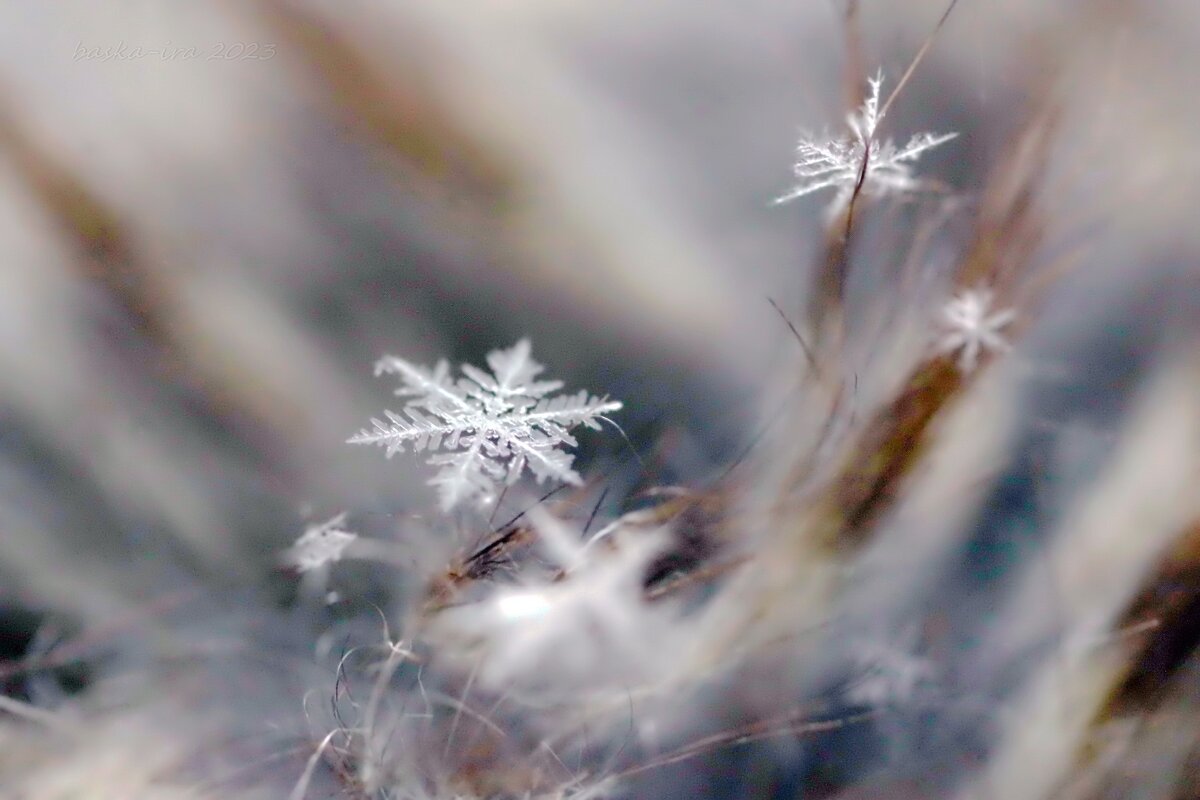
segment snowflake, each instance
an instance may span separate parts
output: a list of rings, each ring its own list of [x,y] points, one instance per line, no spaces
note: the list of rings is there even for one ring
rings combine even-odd
[[[287,554],[287,560],[303,573],[339,560],[348,546],[357,539],[357,535],[343,528],[347,514],[344,512],[321,524],[308,527],[305,532],[294,544]]]
[[[881,640],[862,640],[854,643],[852,650],[855,661],[855,680],[846,688],[845,697],[849,702],[874,708],[910,705],[917,699],[921,691],[936,680],[938,671],[933,662],[915,654],[920,632],[912,627],[900,632],[893,641]]]
[[[847,116],[849,134],[840,139],[818,139],[804,135],[797,145],[797,160],[792,169],[798,182],[793,189],[774,201],[777,205],[831,187],[837,187],[837,192],[827,210],[828,219],[833,219],[848,207],[861,178],[861,194],[871,196],[880,196],[893,192],[908,192],[920,188],[921,182],[913,175],[912,164],[921,154],[956,137],[956,133],[943,134],[921,133],[913,136],[905,147],[898,149],[891,140],[880,142],[875,138],[876,130],[883,117],[879,107],[883,76],[881,72],[867,81],[871,89],[862,107]]]
[[[947,331],[938,339],[937,348],[938,353],[949,353],[960,351],[958,366],[963,373],[969,373],[977,367],[979,356],[986,351],[1001,352],[1012,349],[999,332],[1015,319],[1016,311],[1010,308],[990,312],[994,294],[989,290],[980,288],[962,292],[944,305],[941,312],[941,322]]]
[[[446,451],[433,454],[427,462],[440,468],[430,483],[438,488],[442,508],[447,512],[468,498],[484,505],[494,502],[498,483],[513,484],[527,466],[540,482],[548,478],[579,486],[583,481],[572,468],[573,456],[560,448],[578,445],[568,431],[580,424],[599,430],[599,419],[623,406],[620,402],[591,396],[583,390],[574,395],[546,396],[562,387],[562,382],[534,380],[544,367],[532,359],[529,339],[522,339],[512,349],[491,351],[486,358],[492,374],[465,363],[461,368],[464,377],[452,381],[445,359],[432,370],[389,355],[376,363],[376,374],[396,373],[403,383],[395,394],[410,398],[401,414],[385,411],[388,422],[372,419],[372,428],[362,430],[348,441],[355,444],[377,444],[386,448],[387,457],[403,451],[405,443],[412,443],[414,451]]]

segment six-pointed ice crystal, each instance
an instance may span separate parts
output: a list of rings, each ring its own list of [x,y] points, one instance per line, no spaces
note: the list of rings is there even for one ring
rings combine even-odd
[[[941,353],[959,352],[958,367],[964,373],[970,373],[977,366],[980,355],[986,352],[1002,352],[1010,349],[1010,345],[1001,335],[1001,331],[1015,319],[1017,313],[1011,307],[992,312],[993,295],[990,290],[980,288],[964,291],[953,298],[942,307],[940,322],[945,332],[937,341],[937,351]]]
[[[401,413],[385,411],[386,421],[371,419],[372,426],[357,433],[349,443],[382,445],[389,457],[411,444],[416,452],[432,451],[428,462],[440,468],[430,483],[438,488],[442,509],[448,511],[469,499],[484,505],[495,501],[498,485],[514,483],[527,467],[540,482],[549,478],[578,486],[583,481],[572,468],[573,456],[561,449],[578,445],[569,430],[581,424],[599,430],[599,420],[622,407],[620,402],[579,392],[573,395],[551,395],[562,387],[562,382],[535,380],[545,367],[532,359],[529,339],[523,339],[511,348],[493,351],[486,356],[491,373],[464,363],[462,378],[451,380],[446,360],[431,370],[396,357],[386,357],[376,364],[376,374],[395,373],[403,383],[395,394],[409,399]]]
[[[838,139],[818,138],[806,135],[797,143],[797,159],[793,167],[796,184],[790,191],[776,199],[774,203],[784,203],[827,188],[836,188],[836,193],[827,210],[827,218],[832,220],[847,208],[856,191],[865,196],[882,196],[890,193],[909,192],[921,188],[921,183],[914,175],[912,165],[925,152],[956,137],[956,133],[941,134],[921,133],[913,136],[903,148],[898,148],[890,139],[881,141],[876,138],[876,131],[884,113],[879,106],[883,77],[881,72],[868,81],[870,90],[861,108],[847,117],[848,134]]]

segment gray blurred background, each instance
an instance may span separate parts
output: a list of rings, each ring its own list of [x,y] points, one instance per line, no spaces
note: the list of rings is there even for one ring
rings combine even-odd
[[[639,475],[617,437],[586,436],[581,461],[615,469],[623,487],[694,481],[717,472],[757,429],[762,394],[796,353],[768,297],[790,312],[802,308],[809,264],[821,244],[820,200],[770,206],[788,187],[796,133],[840,126],[853,76],[842,3],[831,0],[676,0],[587,2],[424,0],[177,2],[170,0],[9,0],[0,10],[0,660],[24,656],[51,622],[63,630],[107,624],[183,588],[227,592],[239,603],[286,605],[290,579],[278,573],[277,556],[308,523],[348,509],[362,526],[388,532],[396,515],[427,511],[433,498],[422,463],[345,446],[345,439],[390,402],[390,385],[371,379],[372,362],[386,352],[424,363],[472,361],[527,334],[550,376],[626,402],[619,419],[650,470]],[[1126,2],[962,0],[887,120],[897,140],[920,130],[960,132],[920,165],[969,201],[1018,123],[1025,100],[1052,83],[1064,118],[1056,246],[1087,252],[1030,341],[1107,340],[1133,364],[1164,332],[1155,319],[1175,281],[1196,288],[1200,9],[1192,0]],[[898,78],[942,13],[942,2],[860,0],[861,66]],[[209,607],[191,596],[185,617]]]

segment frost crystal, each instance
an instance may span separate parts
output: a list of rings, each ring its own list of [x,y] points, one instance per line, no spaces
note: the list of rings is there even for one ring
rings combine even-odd
[[[294,544],[288,554],[288,561],[303,573],[332,562],[340,560],[346,548],[357,539],[357,535],[344,529],[346,514],[344,512],[321,524],[308,527],[305,532]]]
[[[1000,352],[1009,350],[1010,346],[999,332],[1016,318],[1016,311],[1010,308],[990,313],[993,295],[988,289],[975,289],[962,292],[944,305],[941,314],[941,322],[946,331],[937,343],[937,352],[942,353],[960,352],[958,367],[964,374],[975,370],[980,354],[986,351]]]
[[[883,75],[880,71],[875,77],[868,80],[870,91],[862,107],[846,117],[850,133],[840,139],[818,139],[804,135],[797,144],[797,160],[792,169],[798,182],[792,190],[775,200],[777,205],[833,186],[838,190],[827,211],[829,220],[835,218],[849,205],[861,178],[861,195],[880,196],[893,192],[908,192],[920,188],[921,182],[913,176],[912,165],[922,153],[957,137],[956,133],[943,134],[921,133],[913,136],[905,147],[898,149],[891,140],[879,141],[875,138],[876,130],[883,117],[879,107]]]
[[[348,441],[355,444],[375,444],[385,447],[387,457],[404,450],[405,443],[411,443],[415,451],[436,451],[427,462],[440,468],[430,483],[438,488],[442,508],[447,512],[468,498],[486,504],[495,501],[497,484],[515,482],[527,466],[540,482],[550,478],[579,486],[581,478],[572,468],[573,456],[560,448],[578,444],[568,431],[581,424],[597,430],[605,414],[621,409],[622,403],[589,395],[584,390],[574,395],[547,396],[561,388],[562,382],[534,380],[545,368],[532,359],[529,339],[523,339],[510,349],[492,351],[486,358],[492,374],[465,363],[461,368],[464,377],[452,380],[445,359],[432,370],[389,355],[376,363],[376,375],[387,373],[399,375],[402,385],[395,394],[410,398],[401,414],[386,410],[387,423],[378,419]]]

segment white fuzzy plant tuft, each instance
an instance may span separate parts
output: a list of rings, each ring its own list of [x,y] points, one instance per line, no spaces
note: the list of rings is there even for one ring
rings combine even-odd
[[[445,359],[431,369],[389,355],[376,363],[375,374],[397,374],[402,384],[395,394],[409,399],[401,413],[385,411],[387,422],[372,418],[372,427],[361,430],[348,442],[383,446],[389,458],[411,444],[416,452],[433,451],[427,462],[438,467],[438,474],[429,482],[437,487],[442,511],[449,511],[469,500],[485,506],[495,501],[499,485],[512,485],[527,467],[540,483],[548,478],[579,486],[583,482],[572,466],[574,457],[562,448],[578,445],[569,431],[581,424],[599,430],[599,420],[622,407],[620,402],[581,391],[573,395],[551,395],[563,387],[562,382],[535,380],[545,368],[531,357],[531,342],[524,338],[508,349],[497,349],[486,355],[491,374],[466,363],[461,366],[463,377],[452,379]]]
[[[797,159],[792,168],[797,182],[791,190],[773,201],[780,204],[829,188],[836,188],[836,193],[827,210],[827,219],[832,220],[847,208],[861,180],[860,193],[866,196],[881,196],[891,193],[910,192],[921,188],[921,183],[913,174],[912,165],[923,153],[956,137],[957,133],[938,134],[922,133],[913,136],[903,148],[899,148],[890,140],[878,141],[876,131],[885,114],[880,108],[880,95],[883,82],[882,72],[878,72],[875,77],[868,79],[870,89],[862,107],[847,116],[848,134],[838,139],[819,138],[803,135],[797,145]]]

